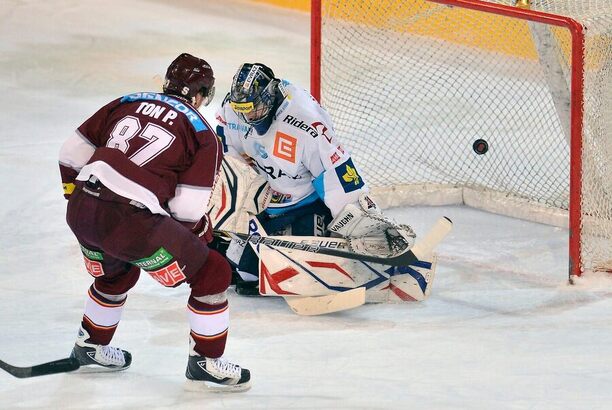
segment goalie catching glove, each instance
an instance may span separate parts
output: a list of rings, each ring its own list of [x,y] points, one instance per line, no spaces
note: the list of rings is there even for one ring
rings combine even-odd
[[[369,195],[362,194],[357,203],[347,204],[327,227],[330,231],[347,239],[350,248],[353,252],[366,255],[393,256],[405,251],[414,245],[416,235],[410,226],[397,223],[391,219],[383,215],[381,210]]]

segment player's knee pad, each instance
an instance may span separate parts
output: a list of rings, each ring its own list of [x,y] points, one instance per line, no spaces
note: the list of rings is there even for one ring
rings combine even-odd
[[[126,273],[121,274],[110,277],[102,276],[95,279],[94,284],[96,290],[102,294],[111,295],[119,295],[126,294],[138,281],[140,273],[140,268],[136,266],[132,266]]]
[[[192,296],[197,297],[208,295],[213,295],[223,293],[229,287],[231,280],[231,269],[229,263],[221,254],[214,250],[210,250],[207,260],[198,271],[188,281],[192,290]]]

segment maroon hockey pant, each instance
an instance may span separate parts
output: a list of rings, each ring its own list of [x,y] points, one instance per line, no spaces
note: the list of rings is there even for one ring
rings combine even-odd
[[[90,193],[85,193],[79,183],[69,201],[67,211],[67,222],[80,243],[88,272],[95,278],[88,295],[102,306],[121,306],[125,301],[104,297],[126,294],[136,283],[142,268],[164,286],[175,287],[186,281],[192,289],[189,304],[190,310],[204,314],[217,312],[227,308],[227,301],[218,304],[207,304],[195,299],[224,292],[230,284],[231,274],[229,265],[221,255],[210,249],[183,225],[169,217],[152,213],[147,210],[129,204],[125,198],[118,197],[103,186],[92,191],[103,195],[93,196],[91,190],[85,187]],[[218,334],[199,338],[192,330],[196,352],[209,357],[222,356],[227,335],[226,331]],[[90,335],[90,342],[98,344],[109,344],[117,326],[97,326],[84,316],[83,325]]]

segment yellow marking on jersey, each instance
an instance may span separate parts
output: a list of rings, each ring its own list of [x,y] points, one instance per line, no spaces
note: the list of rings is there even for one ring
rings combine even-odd
[[[71,195],[73,192],[75,188],[75,184],[71,183],[63,183],[63,190],[65,195]]]
[[[360,178],[355,168],[353,168],[348,165],[346,167],[347,172],[342,176],[343,180],[348,183],[353,183],[357,186],[360,182],[359,178]]]

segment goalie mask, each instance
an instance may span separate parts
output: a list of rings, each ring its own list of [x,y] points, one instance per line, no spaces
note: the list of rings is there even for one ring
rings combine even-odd
[[[267,131],[271,124],[276,103],[276,92],[278,88],[279,80],[275,78],[272,70],[263,64],[257,63],[245,63],[238,70],[233,79],[230,94],[230,104],[232,108],[242,121],[254,127],[258,134],[262,135]]]
[[[215,90],[214,84],[215,80],[212,68],[206,61],[186,53],[182,53],[170,65],[167,70],[163,88],[164,93],[182,97],[193,103],[194,98],[199,92],[203,97],[202,105],[207,106],[213,99]]]

